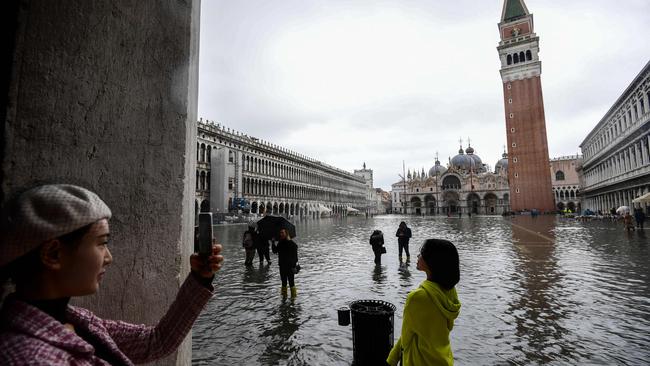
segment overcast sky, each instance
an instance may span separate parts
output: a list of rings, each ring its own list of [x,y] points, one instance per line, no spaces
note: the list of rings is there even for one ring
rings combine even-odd
[[[340,0],[247,0],[231,1],[203,0],[201,14],[199,116],[349,171],[360,168],[364,161],[374,172],[375,186],[390,191],[390,185],[400,179],[403,159],[407,168],[427,171],[434,163],[437,151],[444,166],[458,152],[460,137],[466,149],[468,136],[476,154],[493,168],[503,151],[506,140],[503,96],[497,47],[499,39],[498,26],[504,0]],[[526,4],[534,17],[535,31],[540,38],[540,58],[542,62],[542,82],[550,157],[576,154],[585,136],[599,121],[650,58],[650,0],[527,0]]]

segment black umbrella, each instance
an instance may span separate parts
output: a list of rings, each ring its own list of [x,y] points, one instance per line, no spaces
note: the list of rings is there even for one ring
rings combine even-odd
[[[268,240],[274,237],[278,240],[278,234],[281,229],[286,229],[292,239],[296,236],[295,225],[282,216],[267,215],[258,221],[257,224],[258,233],[265,239]]]

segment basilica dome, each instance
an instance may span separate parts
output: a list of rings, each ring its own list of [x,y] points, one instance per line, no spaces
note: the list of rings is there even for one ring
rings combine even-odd
[[[477,155],[474,155],[474,149],[470,146],[468,146],[468,147],[465,151],[467,155],[466,156],[473,160],[475,165],[473,166],[476,167],[481,167],[483,163],[482,162],[481,158]]]
[[[507,172],[508,166],[508,156],[506,152],[504,152],[501,159],[496,163],[495,168],[495,172],[499,172],[499,170],[506,170]]]
[[[458,169],[470,170],[482,169],[482,161],[480,157],[473,154],[475,149],[468,147],[466,155],[461,146],[458,154],[452,158],[450,163],[454,167]]]
[[[444,166],[441,165],[439,160],[437,159],[436,158],[435,164],[429,171],[429,176],[432,177],[437,176],[435,175],[440,175],[444,174],[447,170]]]

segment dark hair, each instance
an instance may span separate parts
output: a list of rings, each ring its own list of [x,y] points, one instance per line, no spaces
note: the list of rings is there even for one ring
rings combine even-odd
[[[0,286],[2,286],[6,280],[10,279],[16,284],[23,283],[36,273],[39,273],[42,269],[40,254],[42,244],[25,254],[4,266],[0,271]],[[57,238],[64,246],[73,251],[78,248],[84,235],[88,232],[93,224],[89,224],[70,233],[65,234]]]
[[[448,290],[454,287],[460,281],[459,256],[456,247],[450,241],[438,239],[427,239],[420,249],[420,254],[430,270],[430,280],[437,283],[442,287]]]

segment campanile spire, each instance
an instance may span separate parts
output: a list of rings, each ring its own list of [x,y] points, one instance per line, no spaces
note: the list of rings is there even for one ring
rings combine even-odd
[[[543,211],[551,211],[555,209],[551,183],[547,137],[541,83],[541,62],[539,58],[539,38],[534,32],[533,14],[529,12],[523,0],[505,0],[499,25],[500,41],[497,48],[501,62],[500,72],[503,85],[508,154],[510,161],[508,165],[508,177],[510,189],[511,210],[516,211],[536,209]]]

